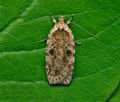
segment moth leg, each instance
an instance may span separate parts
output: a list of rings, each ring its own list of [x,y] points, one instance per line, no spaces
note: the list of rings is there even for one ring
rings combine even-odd
[[[76,46],[77,45],[81,45],[83,43],[81,42],[75,41]]]
[[[67,25],[69,25],[70,24],[72,19],[73,19],[73,14],[72,17],[67,21]]]
[[[38,41],[40,43],[46,42],[47,41],[46,37],[45,39]]]
[[[57,20],[52,16],[53,23],[57,23]]]

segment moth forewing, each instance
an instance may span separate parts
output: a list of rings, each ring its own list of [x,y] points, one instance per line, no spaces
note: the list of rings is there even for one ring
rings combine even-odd
[[[74,66],[74,57],[75,49],[75,45],[72,33],[70,29],[66,23],[64,22],[64,18],[65,17],[61,16],[59,17],[59,21],[55,23],[54,27],[53,27],[48,35],[46,51],[46,73],[49,84],[63,84],[65,85],[70,84],[73,74]]]

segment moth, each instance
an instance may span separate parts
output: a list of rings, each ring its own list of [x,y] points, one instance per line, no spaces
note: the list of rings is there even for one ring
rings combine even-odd
[[[74,68],[74,60],[75,48],[75,44],[72,32],[68,26],[69,22],[70,24],[71,19],[66,22],[68,23],[65,23],[64,18],[64,16],[60,16],[58,22],[53,18],[53,22],[55,23],[53,27],[48,35],[46,51],[46,74],[49,84],[61,84],[66,85],[70,84],[70,83],[72,79]]]

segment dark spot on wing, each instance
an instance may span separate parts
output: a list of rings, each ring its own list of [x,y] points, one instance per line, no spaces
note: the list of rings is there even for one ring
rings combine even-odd
[[[71,51],[67,49],[66,52],[67,56],[70,56],[71,52]]]
[[[54,54],[54,49],[52,49],[48,52],[52,55]]]

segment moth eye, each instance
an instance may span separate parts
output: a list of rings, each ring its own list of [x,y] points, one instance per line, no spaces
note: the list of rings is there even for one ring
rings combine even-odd
[[[68,56],[70,56],[71,52],[70,50],[66,50],[67,57]]]
[[[64,31],[64,29],[61,29],[61,31]]]
[[[52,55],[53,55],[54,51],[54,49],[52,49],[48,52]]]

